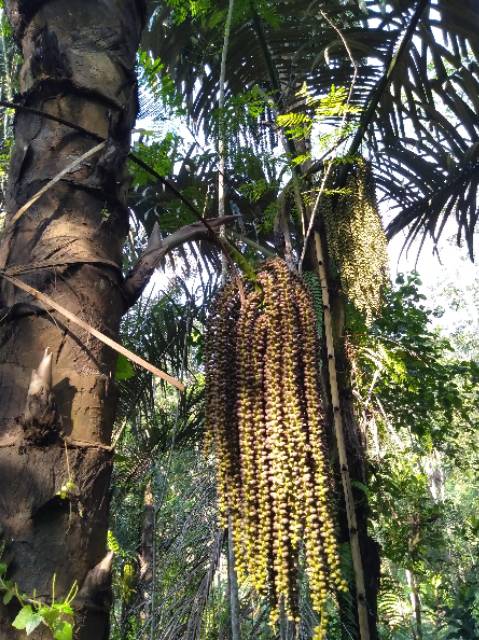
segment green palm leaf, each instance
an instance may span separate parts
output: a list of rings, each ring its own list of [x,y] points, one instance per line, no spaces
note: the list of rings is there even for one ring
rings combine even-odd
[[[358,120],[359,127],[351,148],[371,157],[380,189],[389,201],[392,215],[387,222],[390,235],[406,228],[412,238],[426,230],[437,238],[449,217],[455,219],[459,232],[467,240],[472,257],[473,233],[477,217],[479,118],[479,8],[475,0],[415,0],[368,0],[362,4],[332,0],[316,3],[300,0],[282,0],[274,3],[240,2],[234,20],[228,58],[226,96],[230,98],[258,86],[276,101],[276,111],[306,111],[305,101],[295,95],[305,81],[312,96],[324,95],[332,85],[349,87],[353,74],[353,66],[338,34],[319,12],[321,8],[344,36],[357,67],[357,77],[351,101],[362,107],[362,116]],[[217,102],[223,18],[226,2],[214,2],[214,9],[197,18],[189,17],[179,24],[174,22],[174,10],[163,3],[152,2],[153,15],[144,45],[161,59],[187,104],[190,119],[211,136]],[[269,129],[274,123],[264,113],[260,125]],[[265,4],[275,7],[268,15]]]

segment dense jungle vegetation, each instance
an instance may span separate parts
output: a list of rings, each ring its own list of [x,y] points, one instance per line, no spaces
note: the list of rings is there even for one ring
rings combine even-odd
[[[476,265],[479,170],[479,7],[474,0],[149,0],[5,0],[0,3],[0,197],[0,639],[52,640],[476,640],[479,636],[479,438],[479,286]],[[408,257],[398,270],[387,244],[400,237]],[[444,274],[434,287],[423,287],[421,269]],[[417,271],[413,259],[419,252],[429,257]]]

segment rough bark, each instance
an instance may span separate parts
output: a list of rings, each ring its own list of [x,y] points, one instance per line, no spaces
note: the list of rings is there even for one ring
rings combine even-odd
[[[0,243],[0,267],[7,270],[22,264],[38,268],[21,278],[95,327],[115,338],[126,303],[122,295],[122,248],[129,224],[126,200],[125,161],[137,108],[134,63],[143,20],[143,3],[138,0],[7,0],[7,10],[25,59],[20,76],[20,102],[61,117],[109,139],[105,149],[52,187],[11,227],[7,226],[17,210],[53,177],[96,143],[68,127],[40,117],[18,112],[15,127],[15,145],[9,182],[7,225]],[[110,441],[115,404],[114,383],[115,354],[97,340],[65,322],[56,312],[35,305],[34,300],[2,280],[0,289],[0,524],[7,538],[5,561],[9,563],[9,576],[22,591],[48,600],[55,573],[57,598],[65,594],[76,580],[80,588],[90,581],[92,589],[83,588],[77,614],[76,639],[107,638],[109,600],[107,570],[100,563],[105,554],[111,460]],[[25,419],[24,411],[33,370],[37,370],[47,347],[52,354],[52,394],[55,406],[48,425],[32,425],[32,417]],[[5,640],[19,636],[10,626],[15,610],[14,602],[7,608],[0,604],[0,637]],[[77,486],[76,496],[63,500],[56,494],[69,479]],[[103,583],[95,586],[91,571],[98,565]],[[81,444],[65,446],[63,435]],[[42,631],[31,637],[50,637]]]

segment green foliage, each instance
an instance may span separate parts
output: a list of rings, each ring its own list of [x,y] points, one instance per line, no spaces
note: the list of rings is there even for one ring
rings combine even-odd
[[[286,114],[281,114],[277,116],[277,123],[279,127],[284,128],[286,135],[292,139],[304,139],[310,136],[313,124],[313,117],[306,115],[308,114],[291,112]]]
[[[3,604],[9,604],[14,597],[18,602],[20,608],[12,624],[15,629],[24,630],[28,636],[36,630],[42,624],[48,628],[52,633],[53,640],[73,640],[73,619],[74,615],[72,604],[78,592],[78,586],[74,584],[64,599],[58,602],[55,601],[55,575],[53,579],[51,604],[19,592],[17,585],[7,578],[8,566],[4,563],[0,563],[0,592],[3,592]]]
[[[234,96],[227,102],[226,108],[226,112],[230,111],[230,115],[236,116],[244,112],[252,118],[259,118],[264,112],[266,107],[269,103],[269,96],[267,94],[256,85],[249,90]],[[244,121],[245,125],[248,121]]]
[[[11,625],[18,630],[24,630],[28,636],[39,626],[43,624],[49,628],[52,632],[54,640],[72,640],[73,636],[73,624],[64,618],[73,618],[73,610],[68,602],[53,604],[49,606],[43,605],[39,602],[33,600],[33,605],[24,605]]]
[[[374,372],[378,372],[373,393],[379,397],[386,413],[393,419],[396,429],[407,428],[426,442],[440,446],[446,431],[461,428],[470,423],[474,392],[479,376],[478,363],[453,359],[451,343],[431,329],[430,322],[434,312],[427,309],[423,303],[424,297],[419,291],[420,279],[414,274],[406,278],[399,275],[397,282],[398,288],[387,293],[381,317],[372,325],[370,335],[354,332],[361,327],[351,329],[360,346],[359,357],[359,369],[364,377],[371,380]]]
[[[303,100],[306,107],[307,112],[291,112],[277,116],[277,124],[284,129],[286,135],[293,140],[300,140],[310,137],[314,126],[329,120],[341,118],[360,113],[362,109],[349,103],[349,91],[344,87],[336,87],[333,83],[328,94],[320,98],[314,97],[310,92],[305,82],[295,96]],[[353,125],[345,123],[329,134],[323,133],[320,138],[323,148],[327,148],[340,139],[345,137],[353,131]],[[296,163],[300,162],[295,158]]]
[[[234,94],[257,85],[267,91],[273,91],[278,102],[265,122],[268,128],[275,121],[276,111],[283,107],[312,116],[312,106],[298,104],[293,98],[305,79],[314,98],[327,87],[349,88],[355,78],[352,104],[361,109],[366,126],[358,132],[354,152],[362,140],[373,160],[381,193],[396,205],[390,229],[394,233],[409,228],[413,237],[425,231],[440,233],[446,219],[455,220],[466,236],[471,252],[479,182],[477,159],[479,128],[477,117],[478,52],[475,43],[477,31],[477,11],[475,0],[463,0],[463,10],[457,12],[453,0],[438,3],[436,8],[410,2],[328,0],[323,7],[329,21],[306,2],[251,2],[236,0],[230,49],[226,93]],[[172,11],[159,11],[151,26],[157,37],[151,39],[155,55],[162,55],[168,62],[168,69],[185,99],[191,118],[211,133],[211,115],[216,107],[226,2],[213,3],[202,17],[184,21],[179,28]],[[184,0],[187,15],[199,11]],[[406,29],[417,18],[420,24],[414,29]],[[278,100],[278,77],[281,81],[281,100]],[[255,12],[260,15],[259,37]]]
[[[227,10],[225,5],[221,6],[211,0],[167,0],[167,5],[172,8],[172,19],[176,25],[180,25],[187,20],[199,23],[211,30],[223,33]],[[260,16],[269,24],[274,27],[278,25],[279,17],[274,5],[268,0],[257,0],[255,3],[255,9]],[[249,12],[251,4],[249,0],[236,0],[234,8],[233,23],[241,22]]]
[[[130,360],[123,355],[119,354],[117,359],[117,363],[115,371],[115,381],[125,381],[131,379],[135,374],[135,370]]]
[[[269,95],[256,85],[250,89],[237,94],[227,95],[223,109],[215,108],[211,114],[215,131],[215,137],[219,139],[220,130],[226,144],[227,149],[234,152],[239,145],[238,137],[240,132],[257,129],[258,120],[262,117],[266,110],[270,101]]]
[[[258,229],[266,233],[269,233],[273,231],[278,214],[278,203],[275,201],[273,201],[264,208],[262,219],[258,225]]]
[[[5,181],[7,177],[8,173],[11,154],[12,150],[13,142],[13,138],[8,138],[3,140],[2,141],[0,152],[0,181]]]
[[[157,511],[157,526],[155,530],[156,560],[155,587],[158,606],[155,610],[155,626],[158,638],[163,638],[162,629],[177,629],[175,638],[182,638],[190,617],[202,614],[201,599],[210,561],[215,561],[214,540],[216,533],[214,506],[214,487],[212,469],[209,465],[205,467],[196,452],[187,450],[176,450],[172,458],[168,452],[156,456],[153,487],[154,501]],[[134,586],[134,568],[133,559],[136,554],[142,519],[142,493],[137,482],[128,487],[124,482],[127,475],[117,473],[117,486],[123,490],[122,494],[114,498],[114,527],[117,539],[122,541],[122,547],[128,557],[114,566],[113,583],[116,597],[113,618],[112,640],[135,638],[139,620],[135,622],[141,602],[141,594]],[[170,418],[174,421],[174,414],[170,412]]]
[[[66,483],[65,482],[57,493],[57,494],[62,500],[66,500],[73,496],[78,495],[78,488],[76,484],[70,479]]]
[[[8,569],[8,565],[4,562],[0,562],[0,591],[3,592],[3,604],[5,605],[9,604],[12,599],[16,594],[16,589],[14,583],[6,577]],[[3,548],[2,550],[2,556],[3,554]]]
[[[252,202],[257,202],[269,191],[270,187],[269,182],[265,179],[259,179],[257,181],[240,186],[239,191],[244,195]]]
[[[180,24],[190,17],[194,19],[204,16],[211,10],[212,4],[211,0],[167,0],[167,4],[173,9],[173,20],[178,24]],[[210,25],[214,26],[223,19],[223,12],[216,10],[210,20]]]
[[[408,277],[399,276],[395,289],[388,292],[382,315],[368,330],[353,309],[349,313],[353,359],[353,371],[358,392],[358,411],[368,435],[370,460],[370,477],[365,488],[372,511],[372,528],[381,548],[383,578],[379,602],[381,637],[385,640],[409,640],[414,617],[411,601],[410,579],[414,577],[422,613],[422,635],[425,640],[442,640],[477,637],[479,619],[476,595],[479,578],[479,566],[476,559],[479,546],[479,528],[474,506],[479,496],[475,480],[478,461],[477,420],[477,363],[466,360],[453,350],[450,342],[430,326],[435,313],[428,309],[425,298],[419,291],[420,281],[415,273]]]
[[[180,115],[184,113],[181,98],[176,90],[173,80],[165,70],[165,66],[160,58],[155,58],[144,50],[140,50],[138,54],[139,78],[140,87],[147,90],[151,95],[154,100],[161,103],[162,107],[166,108],[170,115]]]
[[[107,535],[107,549],[112,552],[116,555],[119,555],[121,551],[121,548],[119,543],[114,534],[111,530],[108,530]]]
[[[431,548],[438,548],[446,542],[443,536],[443,529],[440,525],[443,514],[442,505],[435,502],[431,495],[428,476],[421,468],[421,457],[406,447],[400,459],[392,453],[383,456],[380,465],[373,465],[370,492],[370,504],[375,511],[381,527],[381,538],[384,555],[397,565],[420,573],[424,571],[424,562],[430,558]]]
[[[161,141],[154,140],[148,143],[148,136],[144,136],[143,139],[134,146],[134,152],[147,164],[162,176],[167,176],[172,172],[178,140],[177,136],[169,131]],[[135,185],[139,187],[143,187],[149,184],[152,179],[151,175],[136,164],[130,161],[130,169]]]

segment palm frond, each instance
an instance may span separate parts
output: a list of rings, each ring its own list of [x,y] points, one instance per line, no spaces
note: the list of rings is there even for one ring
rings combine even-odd
[[[390,236],[406,228],[410,242],[425,231],[437,240],[448,219],[454,216],[458,231],[458,240],[464,235],[473,258],[473,239],[478,210],[479,165],[478,160],[479,132],[478,103],[479,71],[479,7],[469,0],[459,6],[451,0],[435,0],[425,7],[419,2],[422,12],[415,31],[410,37],[406,49],[392,71],[390,81],[380,97],[365,137],[375,162],[378,186],[393,203],[394,214],[389,221],[388,232]]]
[[[448,219],[454,218],[458,228],[458,238],[465,237],[471,254],[478,207],[477,150],[479,139],[479,8],[475,0],[412,0],[366,1],[366,14],[356,4],[327,0],[320,5],[346,39],[357,68],[357,75],[352,101],[363,109],[353,146],[373,160],[377,183],[390,204],[389,235],[406,228],[410,238],[425,231],[437,238]],[[324,96],[332,85],[349,87],[353,73],[352,64],[337,33],[320,14],[315,3],[302,0],[282,0],[274,4],[274,18],[261,14],[262,3],[243,4],[235,17],[228,59],[226,96],[230,98],[256,86],[276,101],[276,110],[303,111],[307,105],[295,94],[305,81],[312,96]],[[223,24],[219,13],[215,22],[210,14],[196,19],[188,18],[178,25],[173,20],[171,7],[153,1],[156,12],[145,38],[145,46],[161,59],[184,99],[191,119],[209,135],[213,132],[218,91],[221,39]],[[272,121],[264,117],[261,125],[274,126],[275,112]],[[224,3],[215,3],[215,10],[221,12]]]

